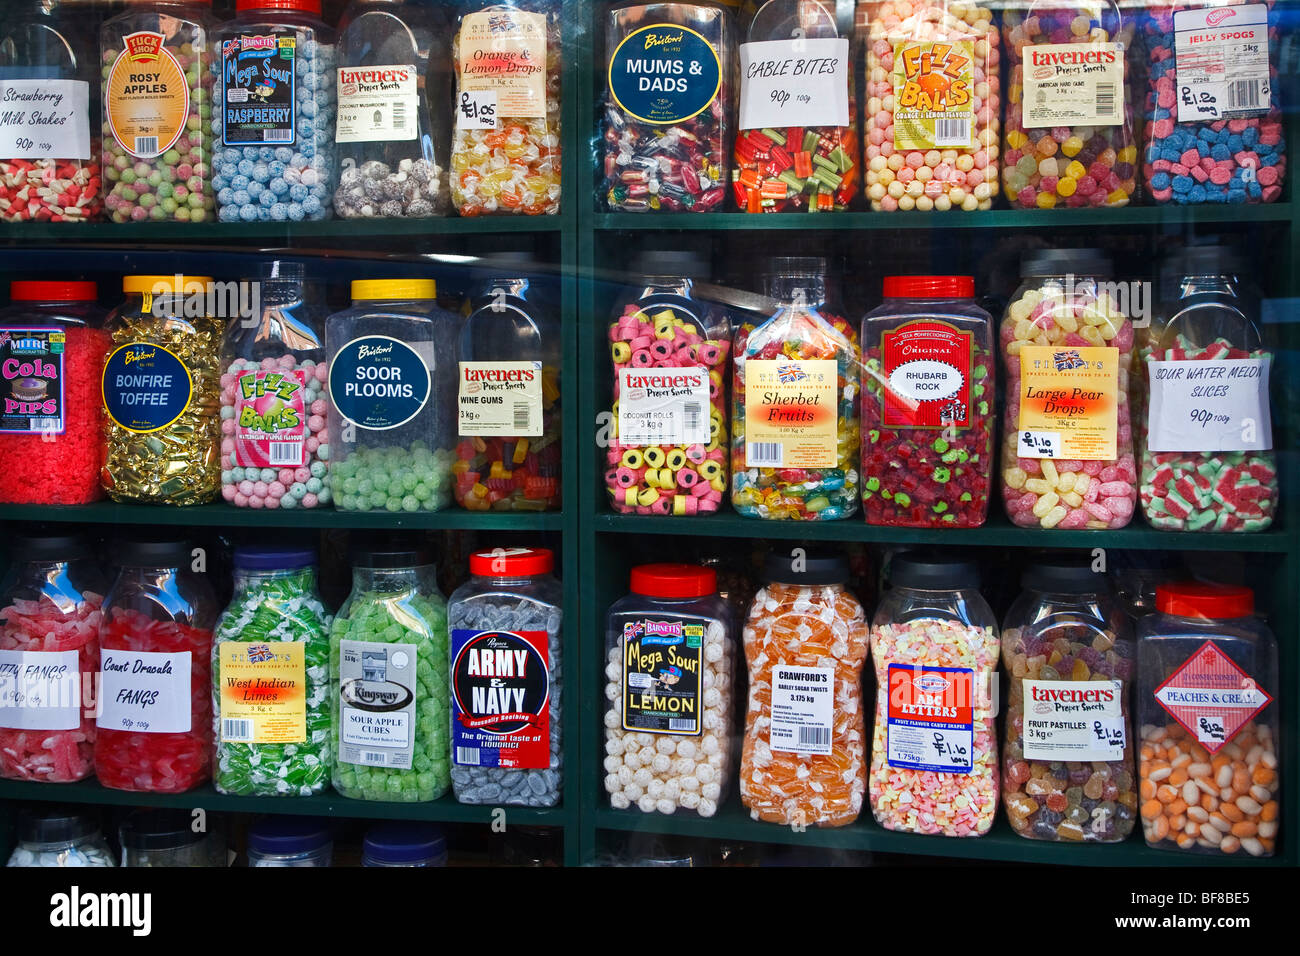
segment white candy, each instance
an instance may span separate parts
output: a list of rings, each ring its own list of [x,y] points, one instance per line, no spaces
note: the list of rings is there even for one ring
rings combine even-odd
[[[628,809],[630,806],[630,802],[625,793],[620,792],[611,794],[610,802],[612,807],[616,809]]]
[[[658,774],[663,774],[670,770],[672,763],[672,758],[665,754],[658,754],[655,758],[652,764],[652,770]]]
[[[644,794],[644,788],[637,782],[627,784],[622,791],[629,800],[636,801],[640,799]]]
[[[671,755],[676,751],[678,746],[676,741],[670,736],[662,736],[655,742],[655,748],[659,754]]]
[[[651,813],[655,811],[658,803],[655,799],[647,795],[640,798],[637,802],[637,806],[642,812]]]
[[[634,770],[638,769],[642,766],[642,762],[639,753],[626,753],[623,758],[624,765]]]
[[[616,793],[622,790],[622,783],[617,773],[610,773],[605,778],[605,788],[607,792],[611,794]]]
[[[633,779],[643,787],[647,786],[653,778],[652,772],[648,767],[643,767],[635,771]]]
[[[659,799],[664,798],[664,782],[658,779],[652,779],[645,790],[649,795]]]

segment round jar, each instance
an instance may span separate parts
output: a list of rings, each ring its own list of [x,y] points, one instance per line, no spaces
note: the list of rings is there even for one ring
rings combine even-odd
[[[444,867],[447,862],[447,848],[445,835],[440,827],[431,824],[397,822],[374,825],[368,830],[363,842],[363,867]]]
[[[11,867],[114,867],[115,863],[107,842],[100,830],[98,823],[87,814],[60,809],[41,810],[27,809],[20,812],[17,827],[17,844],[6,865]]]
[[[247,834],[248,867],[328,867],[332,865],[333,843],[330,825],[327,821],[312,818],[266,817],[251,824]]]
[[[214,864],[213,842],[206,830],[196,831],[194,819],[188,811],[175,809],[136,809],[119,826],[118,834],[121,851],[121,866],[138,868],[147,867],[208,867]]]

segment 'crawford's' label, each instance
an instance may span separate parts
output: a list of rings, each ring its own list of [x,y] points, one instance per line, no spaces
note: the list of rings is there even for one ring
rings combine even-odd
[[[709,444],[710,438],[710,371],[704,367],[638,369],[624,368],[619,369],[618,441],[625,446]]]
[[[522,769],[547,769],[550,765],[550,689],[547,633],[543,631],[478,631],[471,629],[454,629],[451,634],[452,738],[454,761],[457,765]]]
[[[1122,759],[1125,743],[1125,725],[1122,711],[1123,683],[1116,681],[1046,681],[1024,678],[1023,683],[1023,750],[1025,759],[1048,761],[1113,761]]]
[[[344,640],[340,642],[339,727],[339,762],[395,769],[411,769],[416,728],[417,682],[417,649],[415,644],[399,643],[394,644]]]
[[[64,399],[64,359],[67,333],[60,327],[21,328],[2,327],[0,334],[0,433],[47,434],[63,434],[66,427]]]
[[[699,736],[702,731],[702,671],[704,626],[695,619],[668,616],[652,619],[647,618],[626,623],[623,631],[622,725],[625,730],[667,734]]]
[[[458,407],[459,435],[466,436],[540,437],[543,433],[542,363],[534,361],[511,362],[461,362],[459,368]]]

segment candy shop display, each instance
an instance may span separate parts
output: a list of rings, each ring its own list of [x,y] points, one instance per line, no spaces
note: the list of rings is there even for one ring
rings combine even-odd
[[[992,317],[974,302],[974,279],[962,276],[895,276],[884,278],[884,302],[862,320],[862,492],[864,513],[868,524],[907,527],[967,528],[980,526],[987,519],[993,458],[994,402],[996,383]]]
[[[865,4],[869,25],[866,46],[866,101],[864,120],[867,195],[874,211],[990,209],[998,187],[1000,113],[999,39],[991,8],[966,0],[927,0],[914,4],[901,0],[867,0]]]
[[[1027,254],[1021,264],[1022,283],[1013,296],[1001,324],[1000,341],[1007,379],[1002,460],[1002,492],[1007,515],[1015,526],[1066,530],[1122,528],[1131,520],[1138,495],[1129,404],[1129,383],[1134,342],[1134,327],[1121,307],[1120,285],[1110,280],[1112,268],[1109,256],[1092,249],[1042,250]]]
[[[732,134],[730,115],[735,73],[735,43],[731,13],[725,7],[709,2],[633,2],[614,5],[608,12],[606,26],[607,80],[603,132],[603,183],[599,189],[609,212],[697,212],[720,211],[726,196]]]
[[[755,594],[742,634],[749,671],[747,716],[739,778],[740,798],[754,819],[788,825],[843,826],[858,819],[866,786],[864,709],[861,696],[861,674],[868,652],[869,630],[861,603],[845,588],[850,568],[843,558],[771,554],[763,569],[767,583]]]
[[[17,844],[6,864],[10,867],[114,867],[115,863],[110,848],[97,823],[91,816],[83,812],[52,808],[47,810],[26,809],[20,812],[17,824]]]
[[[13,563],[0,588],[0,778],[57,783],[75,782],[91,775],[95,737],[94,698],[85,686],[99,670],[99,631],[106,585],[85,539],[75,535],[9,536],[8,544]]]
[[[978,590],[979,572],[973,562],[921,555],[895,554],[889,571],[891,589],[884,595],[871,624],[871,647],[876,679],[876,711],[868,791],[875,821],[886,829],[958,837],[982,836],[992,825],[998,804],[998,763],[993,697],[1000,642],[993,612]]]
[[[234,596],[217,623],[213,644],[212,687],[213,724],[216,750],[213,778],[217,791],[228,794],[307,796],[325,789],[333,754],[329,708],[329,615],[318,595],[314,551],[276,548],[239,548],[234,553]]]
[[[362,865],[369,867],[441,867],[447,864],[447,843],[443,830],[434,824],[410,822],[391,822],[377,824],[371,827],[364,836]]]
[[[1212,855],[1263,857],[1275,853],[1280,809],[1277,683],[1277,642],[1266,624],[1254,614],[1254,592],[1244,587],[1192,583],[1161,585],[1157,592],[1157,612],[1139,621],[1137,717],[1141,727],[1140,774],[1140,814],[1148,846]]]
[[[330,638],[331,732],[338,747],[331,780],[335,789],[348,798],[389,802],[424,802],[439,798],[450,785],[448,655],[447,606],[435,583],[435,569],[424,552],[397,550],[364,550],[353,554],[353,589],[332,623]]]
[[[212,278],[192,276],[133,275],[122,278],[126,302],[111,313],[106,324],[112,348],[102,372],[106,451],[100,482],[114,501],[185,505],[206,503],[220,495],[220,346],[224,329],[221,319],[210,313]]]
[[[195,821],[190,812],[180,809],[138,809],[131,812],[118,828],[118,841],[121,848],[121,866],[137,868],[154,867],[206,867],[226,864],[217,857],[219,851],[224,853],[210,830],[195,830]]]
[[[355,280],[352,284],[353,307],[329,316],[326,323],[326,342],[329,359],[328,441],[332,498],[341,510],[438,511],[451,503],[458,368],[455,359],[456,319],[437,305],[435,281],[418,279]]]
[[[122,567],[104,602],[100,636],[99,708],[94,753],[95,774],[102,785],[111,789],[160,793],[181,793],[205,782],[211,774],[213,750],[211,663],[213,632],[219,608],[205,573],[190,570],[195,559],[187,541],[121,541],[114,546],[114,558]]]
[[[1013,830],[1026,838],[1067,842],[1118,842],[1128,838],[1137,815],[1138,799],[1133,757],[1134,741],[1128,703],[1130,682],[1134,676],[1136,651],[1126,616],[1110,593],[1105,574],[1093,571],[1090,556],[1080,558],[1050,557],[1034,561],[1020,577],[1024,590],[1007,612],[1001,636],[1002,660],[1009,679],[1003,756],[1003,803]]]
[[[680,809],[706,818],[716,815],[731,781],[732,669],[734,653],[730,609],[718,595],[715,571],[704,567],[679,564],[649,564],[632,568],[629,594],[609,607],[606,636],[605,788],[613,808],[672,814]]]
[[[214,99],[219,107],[211,122],[215,153],[213,182],[219,219],[224,222],[297,221],[329,218],[333,202],[337,69],[333,32],[320,21],[322,0],[236,0],[236,18],[214,31],[213,66],[218,74]]]
[[[500,548],[472,554],[469,559],[470,580],[451,595],[447,610],[450,638],[450,729],[452,740],[451,780],[458,803],[553,807],[560,802],[563,763],[562,742],[563,699],[561,586],[552,575],[554,555],[546,549]]]
[[[559,214],[561,193],[561,43],[559,17],[561,4],[552,0],[475,0],[461,16],[452,44],[456,83],[451,158],[451,198],[461,217],[491,214]]]
[[[249,867],[330,867],[333,859],[333,839],[329,822],[317,819],[274,816],[262,818],[251,825],[247,833],[247,854]]]
[[[129,4],[121,13],[104,21],[100,29],[101,71],[104,101],[102,164],[104,181],[112,186],[104,202],[113,222],[203,222],[214,218],[215,204],[212,175],[213,141],[208,130],[219,95],[214,95],[216,72],[211,0],[142,0]]]
[[[261,310],[249,322],[234,320],[227,329],[221,352],[221,489],[223,500],[243,508],[312,508],[331,503],[328,430],[329,404],[325,393],[328,376],[324,338],[324,309],[307,294],[303,265],[276,260],[266,265],[256,280]]]
[[[103,406],[98,381],[111,340],[102,327],[105,312],[96,304],[97,290],[94,282],[21,280],[10,283],[11,305],[0,311],[0,455],[5,465],[0,471],[0,501],[7,503],[65,505],[89,503],[101,497],[100,473],[103,463]]]

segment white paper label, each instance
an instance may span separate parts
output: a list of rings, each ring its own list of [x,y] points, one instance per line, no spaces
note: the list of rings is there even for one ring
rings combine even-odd
[[[1269,63],[1267,7],[1261,3],[1234,6],[1203,8],[1177,11],[1174,15],[1175,39],[1175,80],[1179,122],[1193,122],[1263,114],[1269,109],[1271,90]]]
[[[1270,361],[1264,358],[1179,361],[1149,360],[1150,396],[1148,419],[1149,436],[1148,446],[1151,451],[1202,452],[1267,450],[1273,447],[1270,409],[1268,400]]]
[[[707,444],[710,440],[710,386],[708,369],[703,367],[641,369],[623,368],[619,370],[619,408],[618,427],[619,443],[626,446]]]
[[[415,140],[419,126],[418,70],[413,64],[338,68],[336,143]]]
[[[1122,43],[1068,43],[1025,47],[1023,54],[1023,127],[1027,129],[1077,125],[1090,126],[1122,125],[1124,100],[1124,47]]]
[[[110,730],[150,733],[188,733],[192,728],[191,699],[191,652],[172,653],[136,652],[104,649],[101,654],[100,711],[97,718],[97,727]]]
[[[491,130],[495,128],[497,117],[497,90],[465,90],[461,92],[456,111],[458,129],[470,129]]]
[[[1115,761],[1123,758],[1125,735],[1122,708],[1123,684],[1116,681],[1050,681],[1023,679],[1023,750],[1025,759],[1049,761]]]
[[[1017,452],[1018,457],[1039,459],[1060,458],[1061,437],[1059,432],[1022,430],[1018,433]]]
[[[27,159],[90,159],[89,83],[77,80],[38,79],[0,80],[0,156]]]
[[[542,362],[461,362],[460,367],[458,402],[459,434],[469,436],[538,437],[543,434]]]
[[[398,769],[412,769],[418,686],[417,674],[418,650],[415,644],[366,642],[344,639],[339,646],[339,680],[335,690],[340,715],[338,760],[342,763]]]
[[[740,130],[791,127],[845,127],[849,124],[848,95],[848,40],[843,38],[797,39],[753,42],[740,44],[741,76]]]
[[[71,730],[79,727],[81,690],[78,651],[34,652],[0,650],[0,728],[46,730]]]
[[[776,665],[772,674],[770,744],[772,750],[804,754],[827,755],[832,754],[832,738],[834,723],[834,669]]]
[[[367,750],[400,750],[410,746],[409,729],[409,714],[399,712],[384,718],[376,718],[373,714],[345,707],[341,710],[342,720],[341,732],[343,742]],[[380,760],[367,760],[363,754],[359,762],[383,764]],[[382,722],[382,735],[377,729]]]

